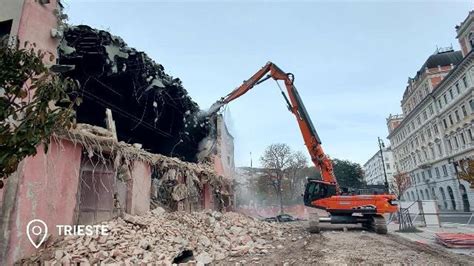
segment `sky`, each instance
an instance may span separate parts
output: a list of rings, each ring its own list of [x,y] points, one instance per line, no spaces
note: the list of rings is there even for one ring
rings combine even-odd
[[[363,164],[378,150],[377,137],[383,138],[388,146],[386,119],[390,114],[401,113],[400,102],[409,77],[413,77],[428,57],[439,47],[452,46],[458,51],[455,27],[465,19],[474,6],[472,1],[260,1],[181,1],[135,1],[65,0],[65,10],[72,25],[86,24],[122,37],[128,45],[145,52],[153,59],[164,66],[166,73],[181,79],[190,96],[204,109],[240,85],[269,61],[275,62],[283,71],[295,74],[295,83],[321,139],[323,148],[332,158],[345,159]],[[268,145],[275,143],[286,143],[295,151],[307,153],[295,117],[288,111],[275,81],[268,80],[229,104],[224,113],[227,125],[234,138],[236,166],[250,166],[251,152],[254,166],[258,166],[260,156]]]

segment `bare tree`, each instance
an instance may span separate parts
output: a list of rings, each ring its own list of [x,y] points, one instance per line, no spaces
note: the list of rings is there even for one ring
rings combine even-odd
[[[392,192],[396,195],[398,200],[400,200],[402,196],[411,185],[411,180],[410,176],[406,173],[398,173],[393,176],[393,180],[390,185]]]
[[[303,188],[304,181],[304,177],[302,174],[302,170],[306,168],[308,163],[307,157],[302,151],[297,151],[291,155],[290,160],[289,166],[287,170],[288,174],[290,193],[291,193],[290,197],[293,199],[303,191],[299,191]]]
[[[260,159],[262,165],[265,169],[266,175],[266,180],[268,180],[274,189],[279,199],[280,207],[280,213],[283,213],[282,185],[282,182],[285,177],[288,167],[290,167],[292,159],[292,155],[290,147],[286,144],[279,143],[275,144],[272,144],[266,148],[263,154]]]

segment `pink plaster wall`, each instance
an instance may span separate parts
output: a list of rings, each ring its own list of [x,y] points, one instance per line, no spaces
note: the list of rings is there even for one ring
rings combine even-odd
[[[59,41],[51,37],[51,29],[58,27],[57,19],[53,12],[57,7],[57,0],[50,0],[50,3],[43,5],[34,0],[25,0],[19,25],[18,33],[18,37],[22,44],[25,41],[33,42],[37,44],[37,49],[39,49],[53,53],[54,59],[57,58],[57,48]]]
[[[0,215],[1,213],[1,212],[3,204],[3,196],[5,189],[7,185],[8,179],[4,180],[6,179],[3,180],[4,184],[4,188],[0,189]],[[1,218],[1,214],[0,216]]]
[[[82,148],[80,145],[75,145],[68,141],[63,141],[59,144],[52,141],[47,154],[44,153],[43,146],[39,146],[37,156],[26,158],[24,166],[21,170],[20,179],[16,201],[9,225],[11,230],[10,237],[8,244],[8,254],[7,265],[11,265],[15,261],[25,256],[32,254],[36,250],[29,241],[26,234],[26,227],[29,221],[33,219],[41,219],[48,225],[49,231],[53,236],[57,236],[57,231],[55,226],[59,224],[74,224],[74,208],[75,210]]]
[[[151,169],[149,165],[141,161],[135,161],[131,170],[131,174],[132,182],[130,189],[132,190],[128,192],[130,198],[130,207],[129,214],[140,215],[146,213],[150,208],[151,179]]]

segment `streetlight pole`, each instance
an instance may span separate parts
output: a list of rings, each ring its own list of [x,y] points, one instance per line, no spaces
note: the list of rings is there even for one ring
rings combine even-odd
[[[378,141],[380,153],[381,158],[382,162],[382,166],[385,180],[385,187],[386,193],[389,193],[389,186],[386,172],[385,167],[383,152],[383,149],[385,146],[382,140],[379,136],[378,138]]]

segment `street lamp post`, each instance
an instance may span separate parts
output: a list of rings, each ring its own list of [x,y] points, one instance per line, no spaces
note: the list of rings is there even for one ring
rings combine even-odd
[[[385,187],[386,193],[389,193],[389,186],[386,172],[385,167],[383,152],[383,148],[385,148],[384,142],[378,136],[378,141],[380,153],[381,158],[382,162],[382,166],[385,180]]]

